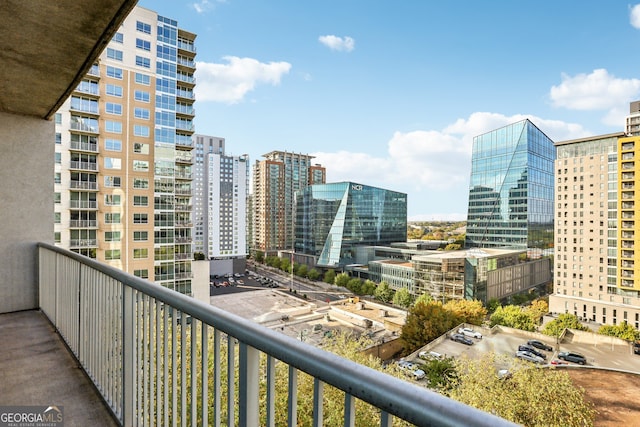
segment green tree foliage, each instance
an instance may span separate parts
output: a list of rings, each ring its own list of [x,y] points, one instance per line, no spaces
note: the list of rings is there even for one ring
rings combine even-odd
[[[433,301],[433,299],[431,295],[427,293],[423,293],[416,298],[414,302],[414,305],[421,303],[428,303]]]
[[[201,252],[194,252],[194,260],[198,261],[199,260],[205,260],[205,254]]]
[[[307,265],[303,264],[296,264],[296,267],[295,274],[300,277],[306,278],[308,275],[309,270]]]
[[[325,283],[334,284],[335,284],[335,277],[336,279],[335,271],[333,270],[327,270],[324,275],[323,280]]]
[[[530,427],[562,426],[566,427],[593,426],[596,412],[591,404],[585,400],[584,390],[574,386],[567,372],[563,370],[541,369],[532,367],[530,363],[518,360],[498,358],[492,353],[486,353],[479,359],[471,360],[465,357],[458,359],[456,363],[457,375],[452,381],[453,385],[448,391],[448,395],[457,400],[487,412],[493,413],[510,421]],[[510,377],[504,378],[498,376],[496,366],[510,366]]]
[[[536,325],[539,325],[541,321],[543,316],[549,312],[548,302],[542,299],[538,299],[533,301],[529,307],[527,307],[526,311],[531,317],[533,321]]]
[[[499,299],[493,298],[487,302],[487,309],[489,314],[492,314],[497,308],[501,306]]]
[[[426,375],[426,380],[427,386],[431,389],[442,392],[449,389],[451,387],[452,383],[456,376],[455,359],[448,357],[450,358],[436,359],[432,359],[427,361],[421,365],[421,369],[423,369]]]
[[[347,283],[345,287],[355,294],[357,295],[361,295],[363,294],[362,289],[363,282],[361,279],[357,278],[350,278]]]
[[[551,321],[546,324],[542,331],[544,334],[557,337],[561,335],[564,329],[567,328],[585,331],[589,329],[581,324],[577,316],[570,313],[562,313],[555,319]]]
[[[361,289],[362,295],[374,295],[377,288],[377,285],[372,281],[368,279],[362,283]]]
[[[531,316],[524,309],[519,306],[513,305],[506,306],[499,306],[490,317],[490,326],[500,325],[528,331],[535,331],[535,325]]]
[[[275,256],[268,256],[267,258],[266,256],[265,263],[269,266],[275,268],[280,268],[281,262],[280,258]]]
[[[310,280],[315,281],[319,279],[320,277],[320,273],[317,269],[313,268],[311,269],[310,269],[307,275],[307,276]]]
[[[481,301],[477,300],[473,300],[455,299],[456,300],[451,300],[444,304],[444,308],[454,313],[458,320],[458,323],[468,323],[476,325],[481,325],[484,321],[487,315],[487,310],[483,306]]]
[[[451,251],[460,250],[462,247],[463,246],[457,243],[450,243],[446,245],[444,249],[446,251]]]
[[[279,265],[276,267],[283,271],[286,272],[290,272],[291,264],[289,258],[283,257],[284,258],[279,258]]]
[[[412,305],[413,297],[406,288],[401,288],[395,292],[393,299],[393,304],[397,305],[404,308],[408,308]]]
[[[374,292],[374,297],[378,300],[384,303],[388,303],[393,300],[394,292],[386,281],[382,281],[379,285],[378,283],[376,290]]]
[[[630,341],[636,341],[640,339],[640,331],[639,331],[625,321],[617,325],[603,325],[598,329],[598,333],[604,335],[611,336],[619,338]]]
[[[401,338],[405,355],[408,354],[425,345],[454,327],[459,323],[456,315],[452,312],[444,308],[441,302],[436,301],[414,304],[410,309],[401,331]]]
[[[339,273],[335,278],[335,282],[334,280],[335,285],[346,288],[349,281],[351,279],[347,273]]]
[[[264,261],[264,252],[260,251],[256,251],[255,256],[256,261],[259,263],[263,263]]]

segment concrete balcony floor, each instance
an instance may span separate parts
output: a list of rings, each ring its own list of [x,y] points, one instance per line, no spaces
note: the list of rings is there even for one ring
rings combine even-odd
[[[39,310],[0,314],[0,405],[39,406],[63,406],[64,426],[118,426],[111,413],[86,375],[45,316]]]

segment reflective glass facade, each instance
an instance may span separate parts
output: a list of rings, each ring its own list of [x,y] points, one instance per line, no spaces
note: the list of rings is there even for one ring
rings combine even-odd
[[[318,256],[317,265],[336,267],[355,263],[355,253],[353,249],[357,246],[387,245],[393,242],[405,242],[407,233],[407,194],[348,182],[312,185],[297,193],[296,203],[295,244],[296,253]]]
[[[553,247],[553,217],[554,189],[553,168],[555,153],[553,141],[527,119],[473,138],[473,147],[467,224],[466,247],[498,247],[520,249],[531,249],[535,253]]]

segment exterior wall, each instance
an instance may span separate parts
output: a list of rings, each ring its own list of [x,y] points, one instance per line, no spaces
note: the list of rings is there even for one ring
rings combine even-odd
[[[552,278],[550,272],[550,259],[544,258],[499,269],[487,272],[487,289],[485,302],[494,299],[501,299],[506,297],[550,282]]]
[[[0,132],[3,150],[0,159],[0,169],[7,180],[7,185],[3,185],[2,196],[3,203],[0,212],[0,222],[3,232],[0,241],[0,269],[3,273],[3,278],[0,282],[0,313],[38,308],[38,263],[36,242],[44,242],[53,243],[53,224],[51,220],[53,213],[54,176],[51,161],[54,151],[54,126],[53,122],[36,118],[0,113]]]
[[[607,295],[606,299],[598,300],[554,294],[549,297],[549,311],[556,314],[569,313],[598,324],[618,324],[625,320],[637,329],[640,329],[640,298],[623,297],[614,295]]]

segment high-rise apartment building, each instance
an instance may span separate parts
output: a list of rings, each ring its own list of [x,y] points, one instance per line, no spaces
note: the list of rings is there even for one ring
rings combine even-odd
[[[234,156],[225,153],[225,139],[216,137],[201,135],[194,135],[195,162],[194,167],[194,190],[195,232],[194,245],[195,251],[204,253],[207,258],[213,261],[213,271],[220,273],[229,273],[244,271],[245,265],[234,260],[246,260],[247,252],[247,202],[249,187],[249,160],[247,155]]]
[[[137,6],[128,16],[97,61],[56,115],[55,183],[55,240],[59,245],[107,263],[139,276],[187,294],[191,294],[192,225],[191,212],[192,150],[195,57],[194,34],[179,28],[176,21]]]
[[[553,246],[553,163],[555,156],[553,142],[529,120],[525,119],[474,138],[473,145],[467,225],[465,247],[527,249],[532,256],[538,257]]]
[[[556,192],[554,294],[549,297],[550,312],[559,313],[571,313],[585,320],[603,324],[618,324],[624,321],[636,328],[640,328],[640,279],[635,276],[635,261],[640,262],[640,250],[636,254],[635,233],[640,233],[640,204],[635,204],[635,184],[640,175],[636,153],[640,146],[640,136],[627,136],[621,132],[556,143],[557,158],[555,162]]]
[[[323,184],[326,180],[326,169],[320,165],[311,163],[313,156],[283,151],[273,151],[262,156],[266,159],[255,162],[253,173],[253,195],[252,199],[253,213],[253,220],[251,246],[252,253],[258,251],[270,255],[274,254],[279,250],[292,249],[294,237],[294,225],[295,193],[312,184]]]
[[[640,101],[634,101],[630,103],[630,109],[629,114],[626,118],[625,133],[626,131],[627,136],[640,136]]]

